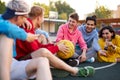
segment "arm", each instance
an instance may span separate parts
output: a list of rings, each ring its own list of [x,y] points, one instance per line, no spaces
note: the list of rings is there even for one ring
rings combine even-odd
[[[82,33],[80,31],[79,34],[77,35],[79,35],[78,39],[78,43],[80,47],[82,50],[85,49],[87,50],[87,45],[83,38]]]
[[[0,33],[4,33],[2,34],[8,35],[6,36],[10,38],[23,40],[26,41],[24,40],[31,41],[37,38],[38,36],[39,35],[34,35],[30,33],[27,33],[22,29],[15,25],[10,23],[11,22],[5,22],[7,23],[3,25],[3,27],[1,27],[0,32]],[[4,27],[5,25],[7,27]]]
[[[79,32],[79,34],[78,43],[80,47],[82,50],[82,52],[80,56],[79,57],[80,62],[82,62],[86,60],[86,56],[87,46],[85,41],[84,40],[81,32]]]
[[[63,26],[60,26],[57,33],[56,40],[58,43],[61,39],[62,41],[64,36],[64,31],[62,27]]]
[[[10,80],[10,68],[12,60],[12,53],[13,41],[14,40],[10,39],[3,35],[0,35],[0,80]]]
[[[86,61],[86,49],[83,49],[81,55],[77,58],[81,61],[79,62],[82,62]]]
[[[32,29],[32,26],[30,22],[29,23],[29,19],[26,19],[24,23],[23,25],[22,23],[23,28],[26,28],[28,30]]]
[[[97,39],[96,38],[93,40],[93,44],[92,45],[95,50],[99,53],[104,56],[106,56],[106,51],[101,49]]]
[[[35,32],[35,34],[39,34],[39,35],[43,34],[45,37],[45,39],[43,39],[47,42],[45,43],[52,43],[49,36],[48,32],[47,32],[43,30],[37,29]],[[38,39],[40,40],[42,39]],[[40,41],[40,42],[41,42],[42,41]]]
[[[9,38],[19,39],[25,41],[26,39],[29,43],[30,42],[38,38],[38,35],[36,35],[29,33],[27,33],[23,30],[25,29],[20,28],[17,26],[13,26],[9,28],[7,33],[10,33],[8,34],[7,34]]]
[[[99,51],[101,49],[98,43],[98,38],[96,34],[96,37],[93,39],[92,46],[96,51]]]
[[[45,35],[43,34],[39,34],[38,42],[44,44],[48,44],[48,41]]]
[[[41,34],[45,35],[46,38],[50,37],[49,36],[48,32],[47,32],[43,30],[38,29],[34,32],[37,34]]]
[[[45,35],[47,42],[48,43],[52,43],[49,35],[48,32],[47,32],[43,30],[43,34]]]
[[[102,49],[101,48],[98,41],[99,37],[98,38],[98,33],[96,31],[96,34],[93,40],[92,45],[92,46],[94,49],[95,50],[101,55],[106,56],[106,50]]]
[[[120,54],[120,36],[116,35],[115,37],[116,38],[111,41],[109,41],[108,40],[107,45],[113,48],[111,49],[116,52],[114,53],[116,53]]]

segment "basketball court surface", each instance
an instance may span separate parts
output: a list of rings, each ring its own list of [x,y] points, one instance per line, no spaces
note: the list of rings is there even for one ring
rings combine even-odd
[[[103,63],[99,62],[96,62],[92,63],[82,63],[78,66],[82,67],[87,66],[91,66],[95,67],[95,71],[96,71],[94,76],[90,77],[74,77],[69,75],[69,76],[61,78],[60,77],[58,78],[59,77],[54,77],[53,80],[120,80],[120,63],[107,63],[101,62]]]

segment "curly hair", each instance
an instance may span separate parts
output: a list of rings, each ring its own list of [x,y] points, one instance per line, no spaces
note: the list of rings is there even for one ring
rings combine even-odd
[[[115,33],[114,28],[113,30],[112,26],[105,26],[102,28],[101,29],[99,32],[99,37],[102,38],[102,34],[103,30],[109,30],[110,33],[113,33],[112,38],[113,39],[114,39],[116,34]]]

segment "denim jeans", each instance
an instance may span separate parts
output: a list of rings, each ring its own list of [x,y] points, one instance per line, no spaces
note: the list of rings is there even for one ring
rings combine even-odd
[[[96,52],[94,48],[91,47],[90,49],[89,47],[86,53],[87,60],[91,58],[92,57],[96,57],[97,52]],[[75,48],[75,52],[73,56],[72,57],[72,58],[76,58],[83,53],[82,52],[82,51],[80,47],[76,46]]]

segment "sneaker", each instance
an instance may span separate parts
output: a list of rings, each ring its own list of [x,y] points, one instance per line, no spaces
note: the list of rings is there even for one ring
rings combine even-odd
[[[95,62],[95,58],[93,57],[89,58],[91,59],[86,60],[86,62],[90,62],[91,63]]]
[[[50,68],[51,70],[52,76],[55,77],[61,77],[59,78],[67,77],[70,73],[64,70],[54,68]]]
[[[80,65],[79,64],[79,60],[77,59],[68,59],[70,60],[66,61],[67,64],[73,67]]]
[[[94,67],[90,66],[85,66],[87,67],[80,67],[78,68],[79,70],[77,74],[73,76],[77,76],[84,77],[93,76],[95,74],[95,70]]]

